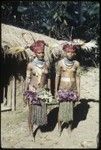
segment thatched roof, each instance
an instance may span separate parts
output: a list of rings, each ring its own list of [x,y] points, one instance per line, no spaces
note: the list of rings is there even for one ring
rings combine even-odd
[[[51,54],[52,54],[56,57],[60,55],[64,55],[62,49],[62,47],[64,43],[71,44],[71,41],[59,41],[55,39],[54,39],[42,34],[40,34],[23,29],[9,25],[3,24],[1,26],[1,37],[2,43],[1,41],[2,50],[4,54],[9,54],[12,56],[10,57],[15,57],[19,59],[20,60],[27,59],[28,61],[31,57],[32,60],[34,56],[34,54],[28,47],[27,49],[24,47],[29,46],[35,41],[38,40],[43,40],[48,44],[48,48],[47,46],[45,52],[46,59],[47,58],[51,59]],[[80,45],[82,49],[88,50],[92,50],[92,48],[97,48],[96,41],[92,40],[90,42],[86,43],[85,41],[78,39],[74,39],[72,42],[72,44]],[[24,37],[22,36],[23,34],[24,36]]]
[[[53,46],[53,45],[57,43],[58,45],[58,40],[51,38],[45,35],[40,34],[33,32],[23,29],[9,25],[3,24],[1,24],[1,42],[2,40],[1,44],[3,53],[7,55],[8,54],[9,54],[13,57],[19,57],[20,55],[20,59],[22,56],[22,59],[26,59],[26,56],[31,57],[33,57],[33,52],[29,49],[25,49],[25,47],[29,45],[30,46],[33,42],[33,37],[36,40],[43,40],[48,44],[47,51],[50,49],[48,48]],[[27,39],[27,43],[22,36],[22,34],[25,34],[25,39]]]
[[[43,40],[50,45],[54,43],[55,42],[59,42],[55,39],[54,39],[42,34],[40,34],[33,32],[23,29],[9,25],[3,24],[1,26],[1,31],[2,31],[1,35],[2,43],[5,42],[6,42],[12,46],[20,46],[25,47],[26,43],[22,37],[22,33],[26,33],[27,39],[28,39],[30,44],[33,43],[33,40],[30,34],[30,32],[35,40],[39,40],[39,39]]]

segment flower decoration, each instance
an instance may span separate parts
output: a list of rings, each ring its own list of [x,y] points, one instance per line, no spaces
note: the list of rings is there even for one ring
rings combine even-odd
[[[40,101],[45,101],[43,102],[48,103],[52,102],[53,98],[53,97],[50,91],[45,91],[47,90],[43,89],[42,90],[37,92],[33,92],[28,90],[24,93],[24,96],[26,96],[26,98],[29,102],[30,101],[31,104],[36,105],[34,104],[38,105],[41,105]]]
[[[40,102],[39,98],[38,97],[36,92],[34,92],[27,90],[24,94],[25,97],[26,95],[26,98],[31,104],[36,105],[34,104],[41,105]]]
[[[69,101],[73,101],[73,102],[78,100],[78,98],[77,93],[73,91],[59,90],[58,93],[59,100],[58,98],[59,102]]]

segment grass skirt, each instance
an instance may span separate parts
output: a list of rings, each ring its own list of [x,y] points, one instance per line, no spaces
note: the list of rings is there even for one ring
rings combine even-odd
[[[31,121],[32,123],[37,125],[40,126],[47,124],[47,115],[46,102],[40,98],[39,97],[37,92],[27,91],[23,94],[25,95],[29,105],[30,105],[32,109],[31,116]]]
[[[59,120],[64,122],[67,123],[68,123],[68,122],[73,120],[73,102],[61,102],[59,105]]]
[[[39,126],[41,126],[47,124],[47,114],[46,103],[42,101],[40,101],[41,105],[32,105],[32,120],[33,124],[35,124]]]
[[[77,92],[69,90],[70,91],[64,90],[60,90],[59,89],[58,94],[59,99],[58,99],[60,103],[59,104],[59,120],[64,122],[67,123],[71,121],[73,121],[73,108],[74,104],[72,104],[78,100]]]

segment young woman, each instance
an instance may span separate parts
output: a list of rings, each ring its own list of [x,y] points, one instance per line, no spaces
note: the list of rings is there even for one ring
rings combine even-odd
[[[47,80],[48,70],[48,66],[45,61],[44,58],[45,43],[46,42],[38,40],[40,41],[37,41],[31,45],[30,49],[34,52],[36,56],[34,60],[28,64],[26,74],[26,85],[25,90],[26,92],[24,93],[26,100],[25,102],[27,102],[29,107],[29,108],[28,120],[29,130],[32,135],[33,131],[33,127],[40,126],[47,124],[47,114],[46,105],[44,101],[40,98],[39,94],[42,90],[47,88]]]
[[[56,73],[55,93],[56,97],[58,97],[59,103],[58,121],[58,126],[59,132],[61,135],[62,127],[62,123],[66,123],[70,126],[68,127],[71,128],[71,124],[73,120],[73,103],[78,100],[79,100],[80,94],[80,65],[78,61],[76,60],[75,59],[77,47],[73,45],[69,45],[67,44],[63,46],[63,50],[65,51],[65,57],[58,62]]]

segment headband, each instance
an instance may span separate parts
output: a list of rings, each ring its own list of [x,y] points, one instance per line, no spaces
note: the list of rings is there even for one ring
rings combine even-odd
[[[30,48],[31,50],[36,53],[39,52],[44,52],[44,49],[46,44],[43,40],[39,40],[35,42],[30,46]]]

